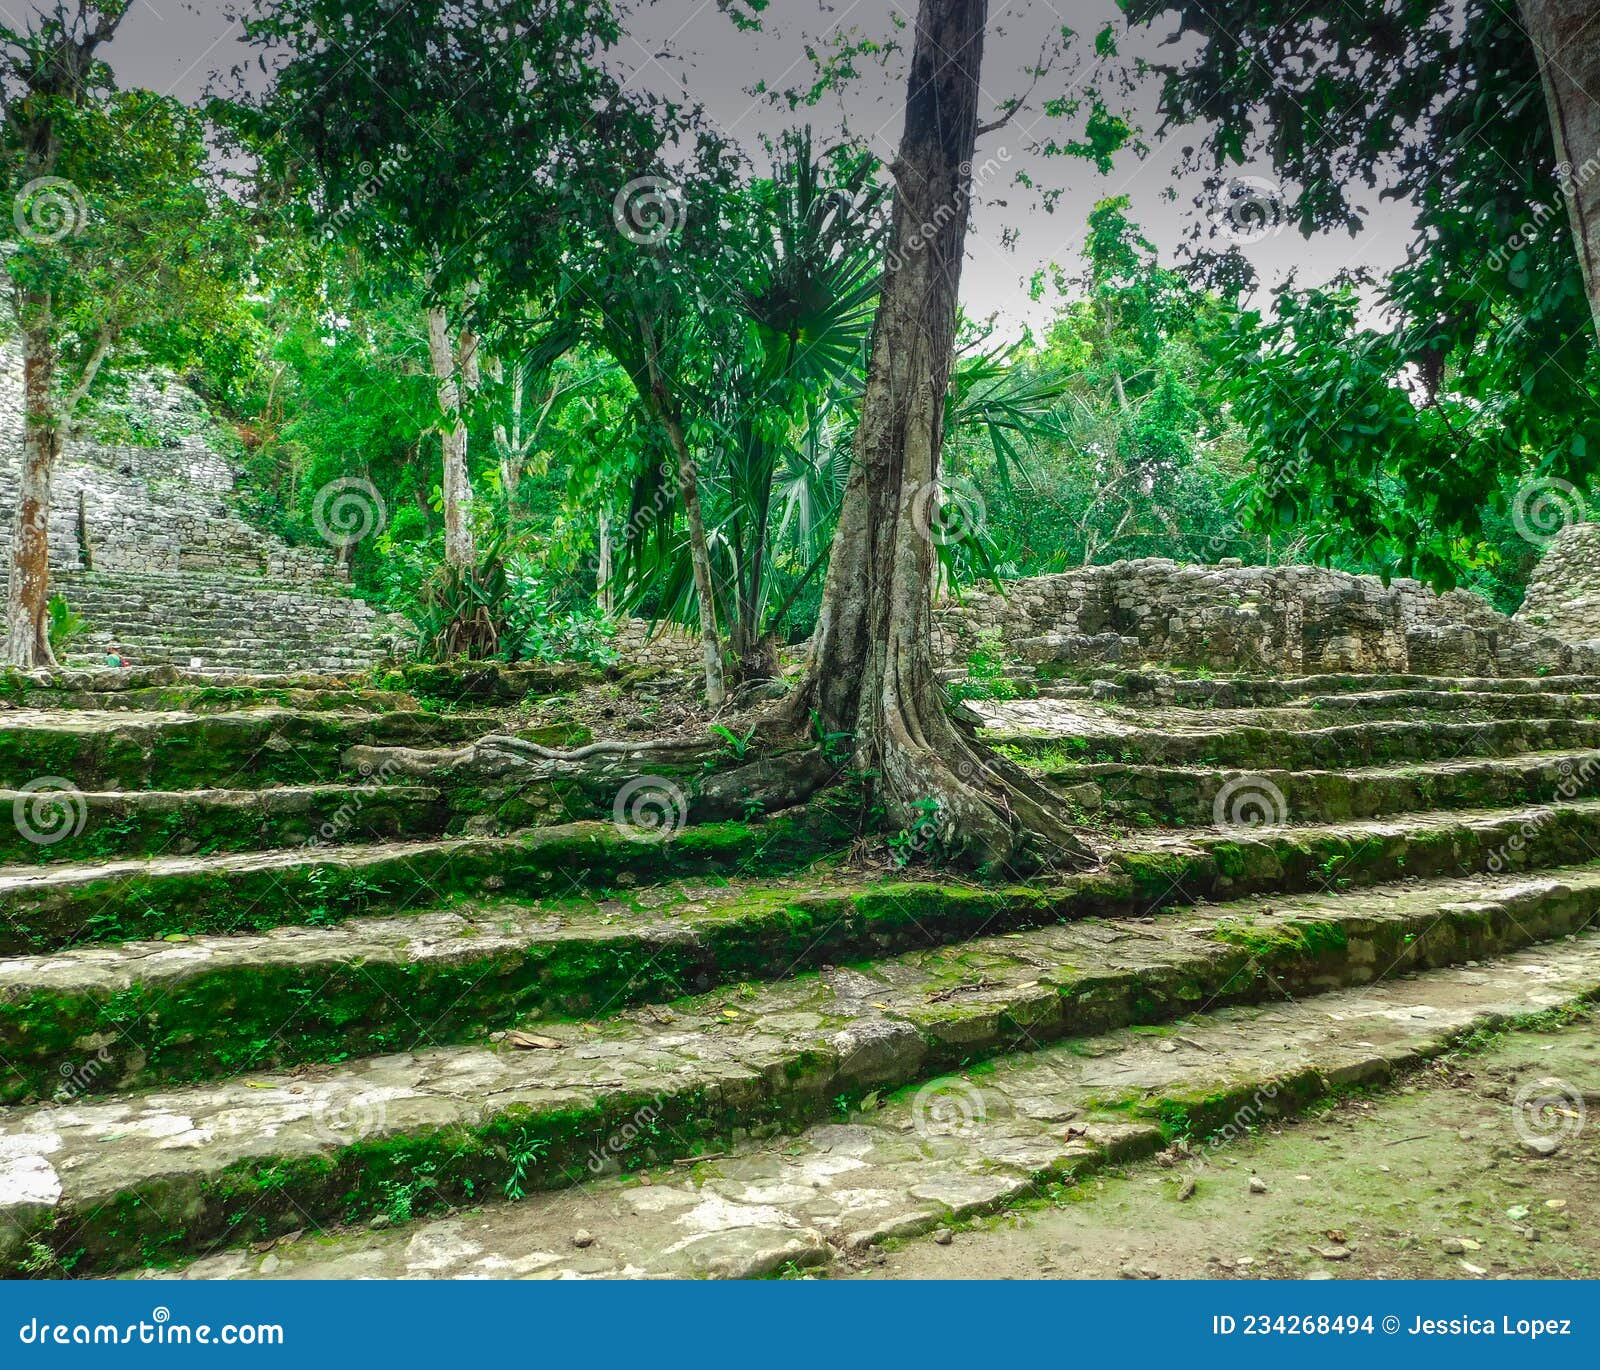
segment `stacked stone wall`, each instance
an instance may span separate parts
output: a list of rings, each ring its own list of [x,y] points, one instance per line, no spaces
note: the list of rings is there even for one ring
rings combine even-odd
[[[960,666],[982,645],[997,638],[1006,654],[1029,664],[1068,666],[1154,662],[1215,671],[1286,675],[1326,672],[1385,672],[1450,675],[1521,676],[1596,669],[1600,652],[1503,613],[1468,591],[1440,595],[1414,580],[1383,581],[1313,566],[1258,567],[1185,565],[1162,559],[1145,559],[1010,582],[1001,593],[978,587],[934,606],[934,654],[946,666]]]

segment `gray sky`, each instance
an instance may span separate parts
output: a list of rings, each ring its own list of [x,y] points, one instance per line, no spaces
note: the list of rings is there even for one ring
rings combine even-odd
[[[1116,13],[1114,0],[992,0],[984,69],[984,98],[990,111],[1029,87],[1025,71],[1063,24],[1078,32],[1078,65],[1047,74],[1011,125],[984,138],[974,164],[982,171],[962,295],[969,313],[981,317],[997,312],[1007,333],[1045,317],[1049,309],[1029,303],[1027,281],[1041,268],[1056,262],[1076,272],[1087,211],[1097,199],[1117,193],[1131,196],[1134,214],[1170,263],[1197,215],[1195,183],[1174,183],[1178,151],[1196,140],[1196,129],[1159,137],[1153,81],[1138,97],[1138,125],[1151,150],[1143,159],[1128,153],[1106,177],[1080,159],[1039,155],[1040,141],[1073,133],[1072,123],[1042,114],[1044,100],[1071,94],[1094,73],[1091,38]],[[898,140],[915,0],[772,0],[759,34],[739,33],[711,0],[627,0],[626,35],[614,57],[617,67],[645,86],[687,93],[759,161],[761,138],[791,124],[810,121],[823,141],[847,129],[886,157]],[[145,85],[192,101],[216,78],[249,57],[226,0],[138,0],[107,55],[122,85]],[[1294,268],[1310,283],[1357,264],[1381,271],[1401,260],[1407,234],[1405,215],[1390,207],[1355,241],[1343,236],[1306,243],[1292,228],[1247,224],[1243,249],[1267,282]],[[829,96],[815,108],[791,114],[755,92],[759,81],[773,91],[809,83],[813,69],[805,52],[861,37],[899,41],[902,49],[877,65],[864,66],[843,97]],[[1160,24],[1124,43],[1122,55],[1173,55]],[[1015,184],[1020,171],[1041,189],[1061,192],[1052,214],[1041,207],[1039,193]],[[1240,168],[1260,183],[1263,200],[1273,195],[1271,167]],[[0,9],[16,18],[16,0],[0,0]]]

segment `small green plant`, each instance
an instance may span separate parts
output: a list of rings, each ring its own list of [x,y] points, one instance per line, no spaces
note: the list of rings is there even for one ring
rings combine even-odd
[[[58,658],[63,657],[82,635],[86,627],[85,620],[72,609],[61,594],[55,594],[48,600],[48,638],[51,649]]]
[[[525,1134],[509,1151],[511,1171],[504,1186],[504,1192],[509,1199],[518,1200],[523,1199],[529,1170],[548,1150],[548,1142],[541,1139],[528,1138]]]
[[[722,738],[724,742],[724,751],[735,760],[742,760],[746,757],[756,730],[752,728],[741,737],[731,729],[723,725],[714,724],[709,728],[712,733]]]
[[[914,802],[912,806],[915,815],[908,827],[888,839],[892,860],[897,867],[904,868],[918,856],[927,854],[938,846],[940,828],[945,808],[938,798],[927,797]]]
[[[953,704],[968,700],[1004,701],[1022,697],[1023,692],[1010,674],[1010,669],[1000,650],[999,633],[982,635],[979,645],[967,658],[965,677],[948,685],[945,690],[949,701]]]
[[[831,732],[825,729],[822,723],[819,711],[813,708],[810,712],[811,732],[821,751],[825,760],[833,765],[841,766],[849,759],[850,746],[853,742],[853,734],[845,731]]]

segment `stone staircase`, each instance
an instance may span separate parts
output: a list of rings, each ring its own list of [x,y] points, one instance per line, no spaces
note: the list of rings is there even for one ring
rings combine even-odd
[[[99,658],[113,643],[127,660],[141,664],[174,663],[194,670],[276,672],[367,669],[390,653],[394,629],[350,589],[347,570],[326,547],[294,547],[243,520],[236,507],[234,467],[220,449],[224,438],[201,400],[178,382],[150,375],[132,382],[122,411],[141,428],[141,444],[101,440],[90,431],[70,440],[57,465],[50,523],[52,586],[86,622],[86,634],[69,649],[76,658]],[[0,581],[9,565],[12,514],[16,507],[22,421],[20,356],[15,339],[0,347]],[[108,420],[104,414],[91,417],[89,429]]]
[[[532,802],[538,827],[446,767],[424,786],[385,759],[458,744],[498,725],[479,705],[419,710],[407,693],[355,690],[335,680],[110,676],[34,681],[0,717],[1,807],[17,831],[0,857],[0,1257],[9,1273],[205,1278],[752,1276],[845,1266],[875,1243],[915,1236],[1060,1191],[1099,1167],[1161,1152],[1200,1169],[1229,1136],[1351,1090],[1384,1088],[1493,1025],[1579,1011],[1600,993],[1600,675],[1508,680],[1356,675],[1194,680],[1144,671],[1046,687],[1039,698],[969,705],[988,739],[1045,775],[1102,852],[1097,870],[1017,884],[972,884],[923,866],[872,871],[846,858],[850,832],[821,805],[750,822],[701,822],[694,796],[664,829],[636,830],[612,795],[558,784]]]

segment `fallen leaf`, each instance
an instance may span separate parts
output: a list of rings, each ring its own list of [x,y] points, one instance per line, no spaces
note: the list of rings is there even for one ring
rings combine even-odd
[[[507,1035],[506,1040],[509,1045],[518,1049],[562,1049],[565,1044],[558,1039],[521,1030],[512,1030]]]

